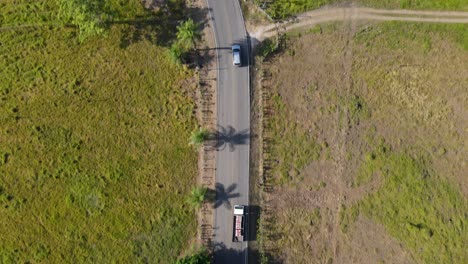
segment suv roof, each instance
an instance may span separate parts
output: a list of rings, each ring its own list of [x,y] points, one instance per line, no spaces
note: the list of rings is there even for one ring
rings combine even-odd
[[[241,50],[240,45],[239,45],[235,44],[237,45],[232,45],[233,62],[233,64],[238,66],[241,65],[240,50]]]

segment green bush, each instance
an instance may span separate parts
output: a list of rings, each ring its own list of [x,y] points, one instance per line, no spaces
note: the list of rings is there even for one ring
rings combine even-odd
[[[169,51],[170,57],[174,63],[178,63],[176,64],[183,62],[185,55],[186,57],[187,50],[178,42],[176,42],[172,44]]]
[[[258,49],[258,53],[260,56],[265,58],[272,54],[276,51],[278,50],[278,46],[277,42],[271,39],[265,39],[260,45]]]
[[[199,128],[201,129],[192,132],[190,139],[190,143],[193,145],[198,146],[202,144],[203,144],[203,142],[207,140],[209,136],[209,131],[203,128]]]
[[[70,23],[78,27],[80,33],[79,37],[80,41],[84,41],[87,38],[97,35],[102,35],[105,30],[105,24],[104,22],[107,16],[103,11],[104,5],[104,1],[94,0],[57,0],[59,5],[59,15],[66,23]]]
[[[207,192],[207,188],[205,187],[194,187],[191,191],[190,195],[188,199],[188,202],[192,207],[196,209],[200,207],[205,200]]]

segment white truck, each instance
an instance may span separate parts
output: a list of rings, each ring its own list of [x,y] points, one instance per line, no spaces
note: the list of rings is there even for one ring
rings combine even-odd
[[[234,209],[233,230],[233,242],[240,242],[245,241],[246,237],[245,236],[245,232],[246,220],[245,209],[246,207],[242,205],[234,205]]]

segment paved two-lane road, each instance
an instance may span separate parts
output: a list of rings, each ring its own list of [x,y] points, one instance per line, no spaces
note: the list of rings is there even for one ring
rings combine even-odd
[[[217,114],[220,149],[217,153],[217,171],[216,175],[217,191],[217,206],[215,212],[215,229],[214,233],[215,251],[215,263],[245,263],[247,258],[247,242],[232,242],[233,212],[232,208],[235,204],[248,205],[249,199],[249,148],[250,126],[250,104],[248,58],[248,45],[245,26],[238,0],[207,0],[211,13],[213,30],[216,38],[218,62],[217,95]],[[241,44],[242,67],[233,66],[231,48],[233,44]]]

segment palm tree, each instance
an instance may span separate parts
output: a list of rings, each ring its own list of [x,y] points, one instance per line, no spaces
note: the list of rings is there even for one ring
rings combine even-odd
[[[197,186],[199,187],[194,187],[191,191],[190,195],[188,199],[188,202],[191,206],[195,208],[199,208],[203,202],[204,202],[207,191],[207,188],[205,187],[201,187]]]
[[[202,144],[204,141],[208,139],[209,133],[206,129],[201,128],[197,131],[192,132],[190,140],[192,145],[198,146]]]
[[[111,14],[104,12],[104,5],[103,1],[95,0],[61,0],[58,2],[59,8],[58,17],[62,19],[65,24],[70,23],[78,27],[79,29],[79,40],[81,42],[90,37],[98,35],[103,35],[106,29],[104,21],[105,18],[110,16]]]
[[[188,49],[192,49],[196,46],[196,41],[200,39],[201,38],[201,34],[199,30],[199,25],[193,21],[194,20],[190,18],[179,26],[176,28],[178,29],[177,36],[178,41],[185,47]]]

